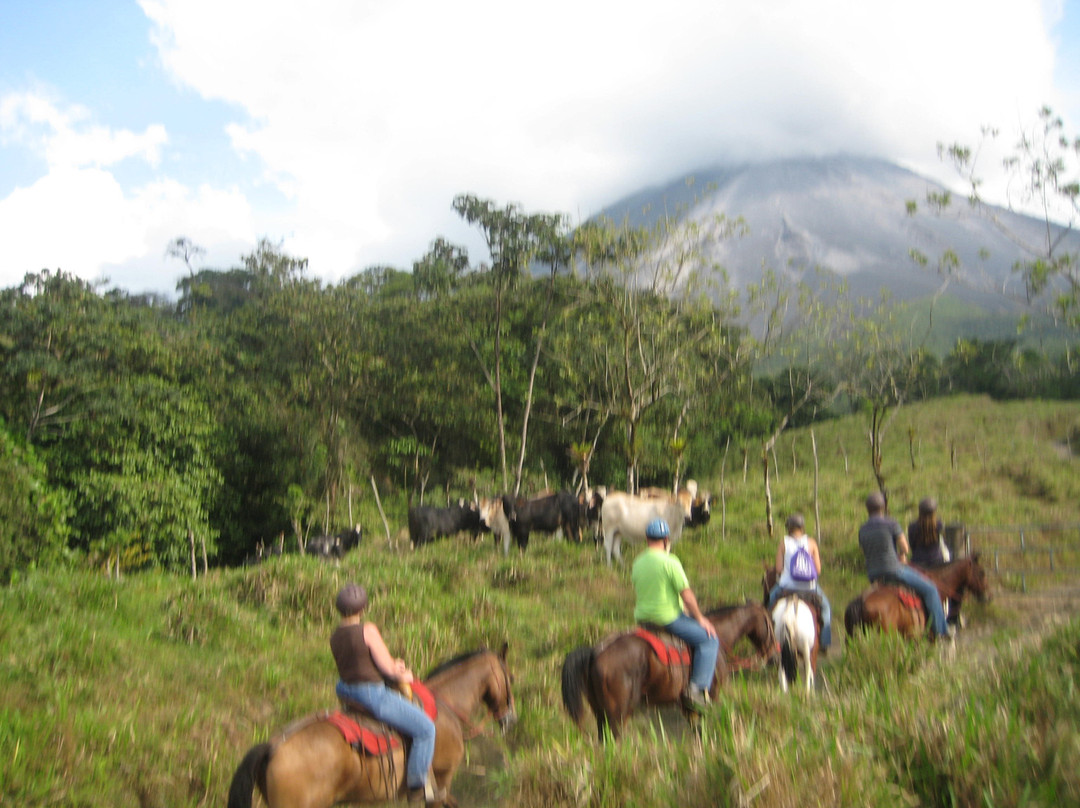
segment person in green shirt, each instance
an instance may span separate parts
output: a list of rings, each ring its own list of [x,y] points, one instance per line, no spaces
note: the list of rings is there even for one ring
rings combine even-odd
[[[634,562],[631,575],[636,595],[634,618],[640,623],[649,623],[661,626],[667,631],[685,641],[694,651],[689,687],[686,696],[691,707],[698,708],[705,704],[713,682],[719,649],[719,642],[715,628],[701,611],[682,565],[678,558],[670,553],[670,530],[664,519],[654,519],[646,527],[647,548]]]

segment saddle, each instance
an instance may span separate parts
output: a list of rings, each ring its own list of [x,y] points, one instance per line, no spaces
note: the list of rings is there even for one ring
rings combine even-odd
[[[916,592],[905,586],[897,583],[887,582],[876,582],[869,587],[864,591],[862,596],[864,600],[867,595],[882,588],[891,588],[895,590],[899,599],[904,606],[925,616],[925,606],[921,598]]]
[[[347,743],[359,753],[378,757],[403,746],[403,740],[401,734],[373,716],[363,707],[355,702],[342,700],[342,710],[328,712],[323,718],[338,729]],[[419,681],[413,681],[412,686],[412,702],[418,706],[434,721],[438,714],[434,696],[428,688]]]
[[[691,665],[691,650],[683,640],[671,634],[661,627],[653,624],[645,623],[632,630],[631,634],[645,640],[656,654],[661,663],[670,667],[676,666],[685,667]]]
[[[798,598],[810,607],[814,617],[818,636],[820,637],[823,629],[822,612],[822,604],[820,594],[816,591],[795,590],[782,588],[778,594],[777,601],[783,598],[793,596]]]

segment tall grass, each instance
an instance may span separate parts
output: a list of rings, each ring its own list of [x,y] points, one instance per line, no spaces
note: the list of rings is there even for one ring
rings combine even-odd
[[[393,649],[421,672],[459,652],[508,640],[520,723],[504,740],[494,733],[474,740],[454,790],[464,804],[539,806],[1035,805],[1080,803],[1079,620],[1070,614],[1053,623],[1023,612],[1024,599],[966,608],[970,624],[952,656],[933,646],[873,635],[845,644],[840,623],[844,604],[864,583],[855,539],[862,499],[872,486],[862,420],[853,418],[814,427],[819,456],[825,586],[835,605],[837,652],[822,662],[817,693],[781,695],[775,669],[737,674],[702,720],[699,738],[675,711],[641,710],[618,744],[599,745],[591,719],[581,731],[560,708],[559,671],[567,652],[629,625],[633,608],[628,566],[607,568],[598,550],[535,536],[526,555],[502,556],[489,541],[445,540],[413,552],[371,538],[339,566],[291,556],[245,570],[216,570],[198,581],[144,573],[114,582],[91,574],[30,572],[0,592],[0,802],[6,805],[220,806],[243,751],[303,714],[333,705],[334,668],[326,642],[334,623],[333,594],[347,580],[361,580],[372,594],[371,612]],[[1076,521],[1080,476],[1062,444],[1080,432],[1080,407],[1074,404],[996,404],[981,398],[961,398],[901,409],[889,424],[885,456],[893,513],[905,522],[922,496],[937,496],[946,520],[978,525]],[[760,598],[761,562],[774,554],[774,542],[765,535],[759,465],[751,464],[745,484],[740,469],[727,471],[727,535],[717,511],[708,527],[687,532],[676,548],[705,607]],[[795,431],[780,440],[788,443],[772,485],[778,513],[813,512],[809,432]],[[391,521],[403,525],[402,503],[390,502]],[[718,481],[698,481],[718,494]]]

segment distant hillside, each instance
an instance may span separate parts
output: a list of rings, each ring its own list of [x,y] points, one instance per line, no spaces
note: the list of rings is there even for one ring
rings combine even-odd
[[[937,183],[883,160],[841,156],[827,158],[786,160],[707,170],[624,198],[601,212],[616,221],[650,225],[662,214],[705,221],[717,214],[744,218],[750,234],[730,241],[702,245],[707,255],[726,270],[732,287],[742,289],[760,279],[763,265],[797,280],[820,268],[845,279],[854,295],[874,297],[885,287],[900,301],[927,299],[944,281],[933,269],[919,267],[909,255],[913,248],[926,255],[933,265],[948,248],[956,251],[961,261],[945,293],[958,304],[952,307],[966,323],[987,318],[993,336],[1003,328],[1014,333],[1017,316],[1024,312],[1022,281],[1011,268],[1026,255],[989,220],[970,213],[963,199],[957,200],[956,212],[940,217],[930,214],[924,203],[928,191],[944,191]],[[1037,244],[1043,223],[1002,209],[996,212],[1009,231]],[[921,205],[918,215],[907,215],[907,202],[913,200]],[[1080,237],[1073,235],[1074,249],[1080,249]]]

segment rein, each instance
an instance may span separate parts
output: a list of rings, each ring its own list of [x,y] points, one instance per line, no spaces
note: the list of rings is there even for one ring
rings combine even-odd
[[[486,728],[482,725],[483,719],[478,723],[473,723],[468,715],[464,714],[455,707],[436,694],[436,702],[447,709],[458,721],[463,729],[463,736],[464,740],[470,740],[484,733]],[[495,720],[501,722],[510,711],[509,697],[510,691],[506,673],[502,670],[504,687],[507,695],[507,708],[494,716]],[[489,665],[493,664],[489,659]]]
[[[458,721],[462,725],[463,731],[463,739],[470,740],[484,733],[484,727],[471,723],[470,718],[441,698],[437,696],[436,701],[440,706],[440,708],[446,708]]]

